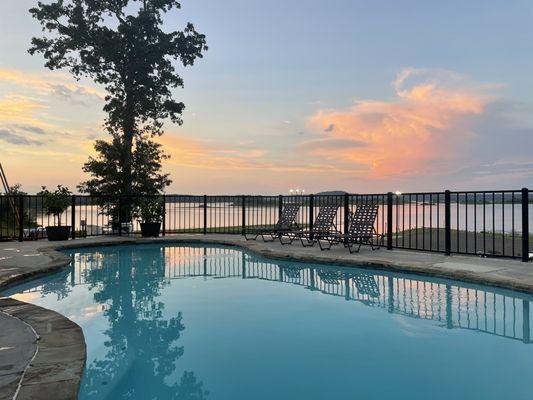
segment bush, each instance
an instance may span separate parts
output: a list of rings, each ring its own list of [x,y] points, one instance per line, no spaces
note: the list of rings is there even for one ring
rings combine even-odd
[[[58,226],[61,226],[61,214],[68,209],[69,205],[70,207],[72,192],[68,188],[61,185],[58,185],[56,190],[52,191],[48,190],[44,185],[41,191],[36,195],[42,196],[43,202],[43,207],[46,211],[46,215],[54,215],[54,224],[57,217],[57,222]]]
[[[163,202],[160,198],[155,197],[153,198],[141,199],[138,203],[136,208],[134,212],[134,216],[139,219],[143,222],[162,222],[164,213]]]

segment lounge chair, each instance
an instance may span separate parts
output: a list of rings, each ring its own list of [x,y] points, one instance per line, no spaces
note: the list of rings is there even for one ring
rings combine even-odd
[[[323,283],[330,284],[338,285],[345,277],[345,273],[341,271],[337,270],[321,269],[317,269],[317,273],[320,279]]]
[[[372,275],[361,273],[357,273],[352,276],[352,280],[355,282],[358,292],[362,295],[366,295],[372,298],[379,297],[380,293],[378,285]]]
[[[382,244],[383,246],[384,234],[378,234],[374,226],[379,210],[379,205],[375,204],[362,204],[357,206],[356,211],[349,216],[349,228],[347,233],[335,233],[328,235],[322,235],[319,242],[320,250],[329,250],[333,244],[342,244],[349,249],[350,253],[359,252],[360,248],[362,244],[367,244],[371,246],[372,250],[379,249]],[[353,249],[357,246],[356,250]]]
[[[300,279],[301,277],[301,271],[307,267],[299,266],[301,267],[299,267],[291,265],[292,266],[280,266],[280,272],[289,279],[292,280]]]
[[[270,228],[260,228],[247,230],[244,235],[247,240],[256,240],[260,235],[264,242],[273,242],[276,238],[280,238],[284,235],[287,235],[294,231],[296,231],[300,229],[295,220],[301,206],[297,204],[286,204],[283,209],[276,224]]]
[[[318,214],[314,222],[312,229],[308,230],[301,230],[289,233],[280,238],[280,244],[291,244],[295,239],[299,239],[304,247],[310,247],[317,243],[320,237],[324,235],[328,235],[334,232],[338,232],[335,224],[335,220],[339,207],[338,205],[329,205],[320,207]],[[283,241],[283,237],[287,237],[288,241]]]

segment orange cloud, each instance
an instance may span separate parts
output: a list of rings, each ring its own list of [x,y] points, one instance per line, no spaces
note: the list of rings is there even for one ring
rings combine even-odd
[[[36,91],[41,94],[47,94],[53,92],[57,92],[59,87],[80,95],[91,95],[101,99],[105,97],[104,92],[90,85],[84,85],[77,83],[73,83],[73,78],[67,75],[58,72],[48,73],[30,73],[19,70],[11,69],[4,69],[0,68],[0,82],[14,86],[18,89],[22,87]]]
[[[0,121],[4,122],[32,124],[43,127],[48,125],[41,122],[43,121],[34,114],[41,109],[46,108],[43,104],[28,97],[17,95],[8,95],[0,99]]]
[[[363,172],[373,178],[380,178],[436,172],[444,163],[453,159],[461,144],[476,134],[468,130],[464,121],[466,117],[482,114],[491,97],[482,91],[471,87],[460,87],[464,82],[455,74],[442,71],[432,75],[432,71],[413,69],[406,69],[399,74],[393,84],[396,92],[396,98],[390,101],[360,101],[348,110],[333,110],[319,111],[308,120],[312,128],[320,129],[320,138],[313,143],[309,141],[301,144],[301,148],[316,156],[322,157],[333,162],[337,160],[362,168]]]
[[[197,169],[208,169],[241,171],[254,170],[266,170],[276,172],[302,172],[307,173],[348,172],[352,170],[318,161],[312,162],[299,160],[289,157],[287,162],[286,153],[281,154],[283,161],[272,157],[265,149],[244,147],[245,148],[236,148],[234,144],[228,145],[204,140],[200,140],[185,136],[178,136],[171,134],[166,134],[158,139],[164,149],[172,158],[166,163],[174,166],[187,167]]]

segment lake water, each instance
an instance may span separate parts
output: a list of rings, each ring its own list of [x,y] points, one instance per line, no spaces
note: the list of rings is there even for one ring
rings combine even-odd
[[[485,208],[481,205],[451,203],[451,228],[464,231],[476,232],[489,231],[512,233],[521,233],[521,210],[519,205],[505,204],[487,204]],[[425,227],[444,228],[444,204],[416,204],[397,206],[393,206],[393,231],[399,231]],[[166,229],[171,232],[202,230],[204,225],[204,210],[201,203],[171,203],[166,206]],[[213,203],[206,209],[207,225],[210,229],[238,228],[242,227],[242,207],[228,203]],[[101,214],[97,206],[82,206],[77,208],[76,219],[76,226],[78,230],[82,220],[88,225],[88,234],[102,234],[110,218]],[[276,223],[278,216],[278,207],[246,207],[246,221],[248,226],[257,225],[270,225]],[[386,210],[381,207],[376,223],[376,229],[381,233],[386,231]],[[298,219],[300,225],[307,224],[309,220],[309,207],[301,207]],[[50,216],[36,214],[37,223],[42,226],[49,225],[52,220]],[[342,228],[344,219],[343,207],[340,207],[336,221],[338,227]],[[70,208],[63,214],[63,224],[70,224],[71,212]],[[533,233],[533,218],[529,218],[529,228]],[[533,204],[529,205],[529,216],[533,215]],[[318,214],[319,208],[314,207],[314,216]],[[135,230],[139,229],[138,223],[134,221]]]

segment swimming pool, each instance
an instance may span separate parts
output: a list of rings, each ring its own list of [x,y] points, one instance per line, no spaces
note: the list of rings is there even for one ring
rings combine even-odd
[[[531,295],[453,281],[364,269],[270,260],[233,247],[202,245],[170,245],[153,244],[70,250],[71,268],[18,286],[3,293],[60,312],[83,327],[89,355],[80,393],[80,399],[384,399],[531,399],[533,391],[533,346],[530,342]]]

